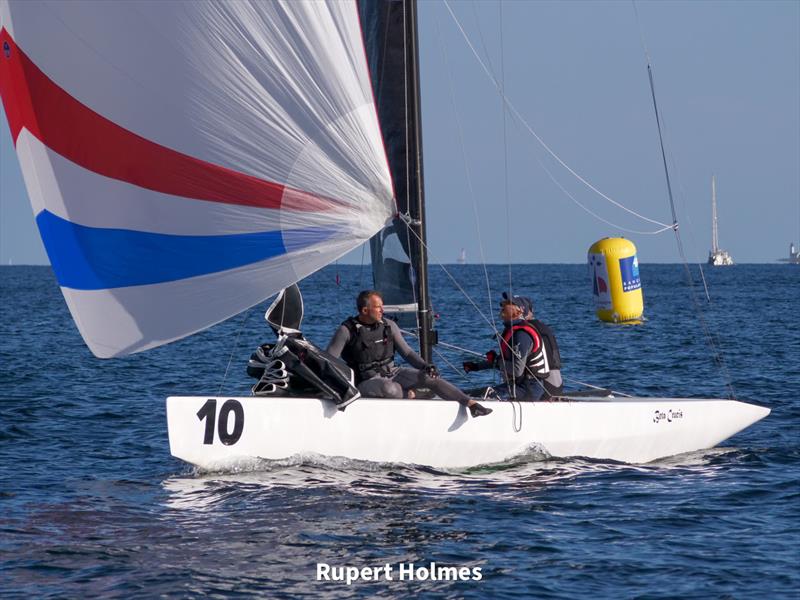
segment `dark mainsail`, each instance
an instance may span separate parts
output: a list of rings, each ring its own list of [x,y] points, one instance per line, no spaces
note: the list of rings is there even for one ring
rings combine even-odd
[[[375,287],[383,292],[385,305],[402,307],[397,313],[402,324],[409,325],[415,310],[419,324],[420,353],[427,362],[431,359],[431,346],[435,343],[427,281],[427,254],[425,246],[424,201],[416,0],[359,0],[359,11],[368,63],[399,214],[392,223],[372,238],[370,242]]]

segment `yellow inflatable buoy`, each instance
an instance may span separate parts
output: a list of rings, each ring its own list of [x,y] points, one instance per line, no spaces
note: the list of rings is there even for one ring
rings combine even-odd
[[[596,314],[601,321],[617,323],[637,321],[641,318],[643,311],[643,298],[635,245],[625,238],[605,238],[591,245],[588,251],[588,263],[593,282],[593,291],[596,307]]]

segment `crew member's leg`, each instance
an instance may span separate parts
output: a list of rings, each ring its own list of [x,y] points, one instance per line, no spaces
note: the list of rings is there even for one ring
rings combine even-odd
[[[422,370],[410,368],[400,368],[393,378],[394,381],[402,386],[404,390],[419,387],[425,387],[430,389],[442,399],[455,400],[464,405],[468,405],[472,399],[460,389],[451,383],[441,378],[432,378],[427,376]]]
[[[487,415],[491,413],[492,409],[485,408],[476,401],[468,396],[461,390],[452,384],[440,378],[432,378],[427,376],[422,370],[409,368],[399,368],[397,372],[392,376],[393,381],[402,386],[403,390],[407,390],[419,387],[427,387],[434,391],[440,398],[448,400],[455,400],[469,409],[472,416],[475,417]]]
[[[376,376],[360,383],[357,387],[363,397],[382,398],[396,398],[398,399],[403,397],[403,387],[391,379],[379,376]]]
[[[425,375],[418,369],[403,367],[399,367],[392,377],[392,381],[401,386],[402,390],[406,392],[417,387],[425,387],[422,378]]]
[[[439,378],[434,379],[429,377],[424,377],[422,385],[426,386],[435,392],[440,398],[455,400],[461,404],[466,406],[470,402],[470,397],[461,390],[451,383],[443,379]]]

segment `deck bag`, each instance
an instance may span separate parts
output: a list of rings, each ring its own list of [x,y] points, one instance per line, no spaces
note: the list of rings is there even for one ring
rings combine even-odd
[[[275,344],[266,344],[260,345],[251,356],[247,366],[247,374],[260,380],[253,386],[252,394],[260,396],[279,395],[324,397],[332,401],[342,408],[360,396],[355,384],[354,373],[344,362],[319,349],[300,335],[287,337],[279,356],[275,356]]]

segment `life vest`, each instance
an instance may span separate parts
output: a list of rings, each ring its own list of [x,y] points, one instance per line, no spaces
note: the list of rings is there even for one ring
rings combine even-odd
[[[531,375],[537,378],[546,378],[550,371],[561,368],[561,358],[555,335],[550,327],[538,320],[529,321],[525,320],[505,328],[502,334],[501,352],[504,359],[510,360],[512,356],[511,347],[511,341],[514,333],[519,330],[525,331],[534,341],[525,363],[526,375]]]
[[[355,372],[357,384],[380,374],[388,375],[393,365],[394,357],[394,344],[391,327],[388,322],[382,321],[373,325],[365,325],[352,316],[342,323],[350,333],[349,339],[342,352],[342,358]]]

